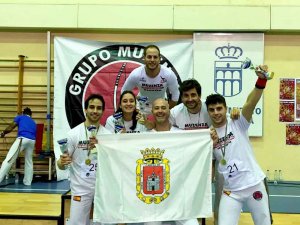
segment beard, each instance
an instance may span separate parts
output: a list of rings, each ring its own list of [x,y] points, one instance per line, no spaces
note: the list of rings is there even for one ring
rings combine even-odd
[[[197,108],[198,106],[199,108],[200,103],[200,99],[197,103],[197,101],[192,101],[188,103],[185,104],[185,105],[188,109],[193,110]]]
[[[87,118],[90,122],[94,124],[94,123],[98,123],[100,121],[101,115],[91,115],[87,114]]]

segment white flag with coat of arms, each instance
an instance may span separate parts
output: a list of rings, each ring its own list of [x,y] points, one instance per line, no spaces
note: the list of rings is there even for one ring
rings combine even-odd
[[[153,132],[133,134],[107,135],[102,135],[97,137],[99,141],[98,150],[98,166],[96,184],[96,190],[94,202],[94,221],[105,223],[133,223],[153,221],[167,221],[212,217],[212,211],[211,175],[212,153],[212,143],[208,129],[206,130],[198,130],[171,132]]]

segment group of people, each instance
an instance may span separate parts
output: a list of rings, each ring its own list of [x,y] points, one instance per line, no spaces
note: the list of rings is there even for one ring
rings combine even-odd
[[[87,177],[82,173],[90,168],[96,168],[96,161],[88,165],[86,163],[90,150],[83,151],[85,147],[83,143],[88,143],[90,149],[94,148],[95,144],[102,141],[94,138],[89,140],[87,133],[87,126],[92,124],[97,127],[99,133],[131,133],[151,131],[155,132],[198,129],[211,129],[211,137],[214,143],[213,152],[213,157],[216,162],[216,180],[220,182],[216,190],[215,215],[215,224],[224,225],[233,225],[238,224],[239,217],[243,204],[247,205],[252,215],[255,225],[266,225],[271,224],[268,196],[264,182],[265,175],[255,159],[247,132],[251,122],[252,114],[256,105],[261,97],[267,82],[263,73],[268,71],[267,65],[261,66],[255,71],[258,78],[254,88],[248,97],[239,116],[233,119],[227,116],[226,98],[218,94],[209,95],[205,102],[201,102],[201,86],[194,78],[182,82],[179,87],[174,73],[160,64],[160,51],[157,46],[151,45],[144,49],[144,59],[145,65],[133,70],[123,86],[118,109],[115,114],[108,117],[104,128],[99,122],[104,110],[105,102],[101,96],[92,95],[85,102],[86,121],[71,130],[69,134],[69,144],[68,153],[62,155],[58,161],[59,168],[64,169],[66,165],[71,164],[71,188],[72,196],[70,220],[72,225],[89,224],[89,218],[93,200],[95,180],[95,175]],[[198,224],[196,217],[189,220],[175,221],[180,224]],[[139,92],[137,96],[132,92],[133,87],[138,87]],[[154,120],[150,121],[143,115],[153,115]],[[171,97],[166,101],[166,92],[167,88]],[[162,222],[146,222],[150,224],[159,224]],[[178,99],[182,102],[176,105]]]
[[[172,71],[160,64],[160,49],[153,44],[144,48],[144,65],[132,71],[122,89],[118,108],[115,113],[108,118],[104,127],[99,122],[105,109],[105,101],[101,95],[93,94],[85,100],[84,107],[86,120],[68,132],[68,145],[67,152],[63,153],[57,162],[59,169],[65,169],[71,164],[70,172],[71,194],[70,225],[90,225],[90,215],[94,197],[97,163],[97,159],[91,151],[102,141],[97,139],[97,134],[110,133],[131,133],[152,131],[157,132],[196,129],[210,129],[213,143],[213,157],[215,164],[217,186],[214,211],[215,224],[224,225],[237,225],[242,207],[245,203],[251,212],[255,225],[267,225],[271,224],[268,196],[264,182],[265,175],[255,159],[247,132],[250,125],[253,112],[256,105],[261,97],[267,81],[263,73],[268,71],[267,66],[263,65],[256,69],[257,81],[254,88],[248,97],[238,117],[232,119],[227,116],[226,98],[218,94],[209,95],[205,102],[201,102],[201,85],[194,79],[185,80],[178,86],[177,78]],[[199,225],[196,217],[189,220],[175,222],[186,225]],[[92,136],[87,129],[91,125],[96,127],[96,136]],[[139,93],[136,97],[132,90],[135,86],[139,88]],[[166,93],[168,89],[170,98],[166,101]],[[152,115],[153,120],[149,121],[147,115]],[[149,223],[161,223],[145,221]],[[177,104],[178,100],[182,103]]]

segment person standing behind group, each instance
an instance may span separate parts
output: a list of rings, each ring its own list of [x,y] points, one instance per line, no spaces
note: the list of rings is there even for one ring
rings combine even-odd
[[[25,154],[25,159],[24,174],[23,185],[31,185],[33,177],[33,151],[35,146],[36,134],[36,122],[31,118],[32,112],[30,108],[26,107],[23,111],[23,114],[15,117],[13,122],[0,134],[2,139],[6,134],[11,132],[14,128],[18,126],[18,132],[17,137],[13,144],[9,150],[7,155],[5,159],[2,164],[0,171],[0,184],[5,177],[8,173],[12,165],[16,160],[20,152],[24,150]]]
[[[86,117],[86,120],[70,130],[68,134],[68,138],[67,147],[68,145],[67,153],[62,154],[57,162],[58,167],[63,170],[66,169],[66,165],[70,165],[70,177],[71,195],[70,218],[70,225],[90,225],[90,213],[94,197],[97,163],[97,158],[91,153],[91,149],[94,149],[96,144],[98,143],[97,134],[109,134],[110,132],[99,123],[105,108],[105,103],[103,97],[100,95],[93,94],[86,99],[84,105],[84,109]],[[96,127],[96,137],[92,137],[89,134],[88,127],[92,125]]]
[[[138,122],[138,119],[142,117],[136,108],[136,98],[133,92],[131,91],[125,91],[121,94],[120,99],[119,106],[117,110],[114,115],[112,115],[107,118],[105,128],[112,132],[113,133],[137,133],[142,132],[147,130],[146,127]]]
[[[121,92],[128,90],[132,90],[136,87],[138,87],[139,91],[137,98],[141,100],[139,108],[143,113],[147,115],[151,114],[151,105],[154,100],[158,98],[166,98],[166,93],[168,88],[171,95],[169,102],[170,108],[174,107],[178,101],[179,95],[178,84],[176,76],[172,70],[160,64],[160,49],[155,45],[150,45],[145,47],[144,52],[144,66],[141,66],[133,70],[125,82],[122,88]]]
[[[226,101],[224,97],[218,94],[209,95],[206,100],[206,106],[213,125],[218,134],[219,140],[213,151],[215,157],[219,163],[219,173],[223,175],[224,181],[223,193],[221,199],[219,207],[219,225],[237,225],[243,204],[247,204],[255,224],[258,225],[267,225],[271,224],[268,195],[264,183],[265,175],[255,159],[248,135],[248,130],[251,123],[252,115],[256,105],[260,99],[267,82],[263,73],[268,71],[268,67],[264,65],[256,69],[256,73],[258,77],[255,87],[249,95],[243,107],[240,118],[236,120],[227,119],[226,115],[227,111]]]

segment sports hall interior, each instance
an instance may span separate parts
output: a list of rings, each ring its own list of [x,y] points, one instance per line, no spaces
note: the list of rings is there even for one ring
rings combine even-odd
[[[275,74],[274,79],[269,83],[264,95],[263,137],[250,137],[259,164],[265,172],[269,169],[271,178],[269,182],[271,207],[275,225],[293,225],[300,224],[300,145],[286,145],[286,123],[279,122],[279,96],[280,78],[300,78],[298,70],[300,59],[300,2],[296,0],[240,0],[236,1],[226,0],[167,0],[163,1],[157,0],[46,0],[42,2],[37,0],[0,0],[0,131],[2,131],[25,106],[31,107],[35,119],[44,133],[41,138],[42,142],[34,157],[34,182],[30,188],[15,183],[8,178],[5,184],[0,184],[0,224],[13,225],[21,224],[42,225],[64,224],[69,212],[69,187],[67,181],[57,182],[55,174],[55,158],[53,152],[53,126],[54,78],[54,37],[66,37],[97,41],[138,43],[139,42],[156,42],[166,40],[193,39],[193,33],[264,33],[264,61]],[[0,141],[0,165],[16,136],[16,129]],[[239,225],[249,225],[253,223],[249,213],[243,211]],[[22,175],[23,156],[21,155],[10,173],[18,172]],[[272,181],[275,169],[282,172],[281,180],[276,183]],[[213,225],[213,218],[207,218],[206,224]],[[194,78],[197,79],[199,69],[195,68]]]

